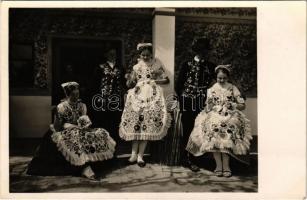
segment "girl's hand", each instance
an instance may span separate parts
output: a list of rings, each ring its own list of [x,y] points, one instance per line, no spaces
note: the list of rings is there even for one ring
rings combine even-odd
[[[222,110],[224,108],[220,105],[217,105],[213,106],[212,110],[216,112],[218,112]]]
[[[168,84],[169,82],[169,80],[167,76],[166,78],[160,79],[155,80],[156,84],[160,84],[160,85],[164,84]]]
[[[65,128],[63,129],[69,129],[76,128],[79,126],[69,123],[65,123],[63,127]]]
[[[237,108],[237,104],[232,102],[227,102],[229,103],[226,103],[225,107],[230,110],[235,110]]]
[[[171,101],[167,101],[167,105],[166,108],[167,106],[167,111],[170,112],[171,112],[177,108],[179,107],[179,105],[178,101],[174,100],[169,100]]]
[[[81,115],[77,121],[79,127],[84,128],[88,128],[92,123],[90,119],[87,115],[83,115],[82,117]]]
[[[215,104],[213,102],[212,98],[208,98],[206,104],[207,110],[209,111],[213,109],[211,108],[213,108]]]
[[[240,110],[244,110],[245,108],[245,100],[240,96],[239,96],[236,98],[237,102],[237,109]]]
[[[241,111],[245,109],[245,104],[238,103],[236,106],[236,109]]]
[[[139,94],[140,92],[140,87],[139,86],[135,86],[135,94]]]
[[[125,77],[127,81],[126,82],[127,87],[129,88],[133,88],[136,84],[136,79],[135,74],[133,71],[130,73],[125,74]]]

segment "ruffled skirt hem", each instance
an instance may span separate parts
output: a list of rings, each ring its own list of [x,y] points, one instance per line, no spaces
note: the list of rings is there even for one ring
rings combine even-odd
[[[250,122],[242,112],[238,111],[244,122],[244,137],[240,139],[236,139],[232,140],[230,139],[221,141],[217,138],[214,138],[209,141],[206,139],[204,134],[202,130],[202,124],[204,120],[209,120],[206,113],[201,113],[196,117],[194,128],[187,143],[186,150],[195,156],[200,156],[208,152],[217,152],[226,153],[230,155],[239,161],[243,163],[248,164],[244,159],[241,159],[241,157],[248,154],[250,146],[250,141],[252,140],[252,136]]]
[[[138,140],[144,140],[155,141],[160,140],[166,136],[170,127],[172,122],[172,118],[170,113],[167,113],[166,116],[165,124],[164,125],[159,133],[151,133],[147,132],[139,133],[127,133],[122,126],[120,126],[119,131],[119,135],[122,139],[127,141]]]
[[[86,154],[86,153],[79,155],[68,149],[64,142],[62,141],[61,132],[54,132],[56,130],[52,129],[50,130],[53,130],[53,133],[51,136],[52,141],[57,145],[58,151],[60,151],[67,161],[68,161],[73,165],[77,166],[81,166],[89,162],[94,162],[107,160],[113,158],[113,157],[115,150],[116,143],[109,135],[108,138],[108,143],[107,141],[108,150],[104,151],[105,152]]]
[[[189,141],[186,147],[186,150],[190,153],[195,156],[201,156],[205,154],[206,153],[211,153],[215,152],[226,153],[228,154],[240,162],[245,164],[249,165],[249,163],[245,158],[244,160],[242,156],[246,156],[248,155],[248,151],[246,154],[238,155],[234,154],[232,150],[230,149],[214,149],[216,148],[201,151],[199,147],[194,143],[190,141]]]

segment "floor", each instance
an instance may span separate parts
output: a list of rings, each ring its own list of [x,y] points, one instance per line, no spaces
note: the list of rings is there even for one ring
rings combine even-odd
[[[127,165],[126,161],[130,154],[125,154],[129,148],[124,146],[118,154],[118,158],[113,160],[105,169],[102,169],[100,174],[102,178],[98,181],[92,181],[83,177],[61,176],[30,176],[25,173],[27,166],[31,159],[39,140],[32,140],[23,140],[15,141],[10,143],[10,192],[15,193],[26,192],[37,193],[59,193],[82,192],[86,193],[97,192],[258,192],[258,162],[257,153],[252,153],[249,166],[244,165],[237,162],[231,162],[233,176],[229,178],[221,177],[216,177],[212,172],[215,166],[212,157],[208,156],[199,158],[196,162],[201,167],[200,171],[196,173],[182,166],[167,166],[162,164],[150,163],[151,158],[149,154],[144,157],[148,162],[144,168],[141,168],[137,165]]]
[[[18,156],[14,156],[10,158],[10,192],[16,193],[23,192],[49,192],[56,193],[60,192],[64,193],[69,192],[257,192],[258,184],[257,172],[249,167],[242,172],[234,171],[234,175],[230,178],[218,177],[214,176],[211,170],[203,168],[197,173],[191,171],[187,168],[176,166],[171,167],[159,164],[148,163],[143,169],[136,165],[126,165],[120,163],[124,163],[124,159],[119,159],[113,169],[105,173],[99,181],[92,181],[88,179],[80,177],[64,176],[59,177],[51,176],[31,176],[26,174],[25,171],[28,163],[32,157]]]

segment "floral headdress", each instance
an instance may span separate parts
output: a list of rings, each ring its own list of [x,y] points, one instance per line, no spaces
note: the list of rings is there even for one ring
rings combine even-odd
[[[137,45],[137,49],[138,51],[146,47],[150,47],[151,48],[152,47],[152,43],[140,43]]]
[[[228,65],[219,65],[215,68],[215,72],[216,72],[220,69],[224,69],[229,72],[228,73],[232,72],[231,71],[231,64],[226,64]]]

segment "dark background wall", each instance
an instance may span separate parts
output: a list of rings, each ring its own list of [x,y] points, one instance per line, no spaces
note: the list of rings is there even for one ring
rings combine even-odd
[[[51,122],[52,95],[51,91],[52,81],[51,77],[52,71],[49,61],[50,45],[48,38],[55,36],[66,36],[75,38],[90,37],[104,39],[110,38],[121,39],[123,48],[123,62],[125,70],[129,70],[136,61],[136,45],[140,42],[152,42],[152,14],[153,8],[130,9],[82,9],[78,8],[70,9],[31,9],[10,9],[9,26],[10,57],[9,61],[10,91],[10,112],[9,116],[10,126],[10,137],[41,137]],[[180,68],[180,64],[191,56],[190,46],[194,36],[206,36],[212,39],[213,50],[209,58],[217,64],[230,63],[234,66],[233,79],[247,97],[247,106],[246,113],[252,123],[253,134],[257,135],[257,92],[256,17],[256,8],[176,8],[176,16],[175,73],[175,79]],[[12,45],[19,47],[12,55]],[[18,82],[24,78],[28,78],[26,82]],[[20,70],[23,66],[26,70]]]
[[[21,9],[10,9],[9,34],[9,38],[10,44],[27,44],[32,45],[33,51],[31,54],[33,58],[32,68],[28,66],[27,74],[32,74],[32,78],[28,80],[32,88],[38,89],[44,92],[51,88],[48,77],[52,70],[48,68],[48,36],[60,35],[64,36],[110,38],[118,38],[123,41],[124,53],[123,63],[125,68],[129,69],[136,61],[136,46],[138,42],[152,42],[152,14],[153,8],[145,8],[136,9],[132,8],[126,9],[119,8],[115,9],[82,9],[78,8],[74,9]],[[213,51],[210,54],[210,60],[217,64],[232,64],[233,68],[232,78],[236,85],[238,85],[242,92],[249,97],[257,97],[257,61],[256,12],[256,8],[176,8],[175,81],[182,62],[190,58],[192,54],[190,47],[194,37],[205,36],[212,40]],[[18,82],[19,76],[11,76],[10,83]],[[18,67],[10,69],[10,75],[14,74],[18,74]],[[49,90],[46,95],[51,95]]]
[[[33,82],[32,87],[44,91],[51,87],[48,78],[48,74],[52,70],[48,68],[48,36],[60,35],[63,36],[86,37],[109,38],[116,38],[123,41],[124,53],[124,67],[131,67],[136,61],[136,45],[140,42],[151,42],[152,36],[152,18],[151,14],[153,9],[149,8],[145,9],[79,9],[10,9],[9,24],[9,40],[10,44],[28,44],[33,45]],[[15,82],[20,80],[9,80]],[[13,73],[11,69],[10,74]]]

